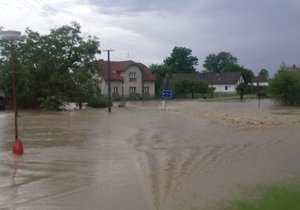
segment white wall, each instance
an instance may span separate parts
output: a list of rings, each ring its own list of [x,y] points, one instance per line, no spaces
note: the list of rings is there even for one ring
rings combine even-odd
[[[258,83],[253,82],[252,85],[255,86],[268,86],[269,85],[268,82],[261,82],[257,84]]]
[[[215,89],[215,93],[220,93],[218,92],[223,93],[235,93],[236,91],[236,85],[213,85],[213,86]],[[226,89],[227,86],[227,91]]]
[[[125,96],[129,96],[129,88],[132,87],[136,87],[136,93],[142,94],[142,74],[140,69],[136,66],[130,66],[127,70],[122,73],[122,75],[124,79],[124,94]],[[130,81],[129,74],[130,72],[134,72],[136,75],[136,81]]]

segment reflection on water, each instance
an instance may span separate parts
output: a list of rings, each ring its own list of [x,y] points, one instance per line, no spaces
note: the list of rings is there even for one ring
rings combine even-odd
[[[13,118],[10,112],[0,112],[0,209],[128,209],[132,210],[149,209],[194,209],[201,208],[222,199],[238,195],[240,185],[252,184],[286,179],[300,170],[298,153],[300,145],[298,141],[300,119],[298,109],[285,109],[275,106],[271,101],[263,100],[259,109],[256,101],[211,103],[195,101],[167,101],[165,111],[161,110],[161,101],[137,102],[130,103],[128,109],[113,107],[112,113],[99,109],[92,109],[62,112],[22,111],[19,118],[20,130],[19,134],[24,145],[24,156],[16,157],[10,153],[13,140]],[[280,112],[294,113],[281,116]]]

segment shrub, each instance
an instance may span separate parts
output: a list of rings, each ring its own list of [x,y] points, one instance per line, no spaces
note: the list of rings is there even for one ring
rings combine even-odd
[[[132,100],[140,100],[141,99],[141,95],[138,93],[132,93],[129,95],[129,99]]]
[[[271,97],[285,105],[295,105],[299,106],[300,104],[300,73],[297,71],[292,72],[286,71],[280,71],[271,81],[269,87],[269,89]]]
[[[59,96],[56,95],[52,96],[48,96],[45,98],[41,98],[39,99],[40,103],[40,108],[47,110],[57,111],[61,111],[65,109],[65,101],[66,101],[64,97],[63,96]]]
[[[88,106],[90,107],[97,108],[101,108],[108,107],[110,105],[111,107],[112,103],[111,102],[110,104],[108,98],[102,97],[104,96],[100,96],[98,97],[93,97],[88,100]]]

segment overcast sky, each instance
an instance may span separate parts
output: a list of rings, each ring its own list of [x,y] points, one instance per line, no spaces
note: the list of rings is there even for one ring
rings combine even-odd
[[[300,65],[300,0],[160,0],[8,0],[0,0],[0,25],[6,30],[19,30],[23,33],[26,27],[43,34],[49,33],[49,29],[58,27],[76,20],[82,27],[82,32],[99,37],[102,49],[112,49],[116,50],[111,54],[111,60],[126,60],[130,59],[147,65],[154,64],[161,64],[165,58],[169,56],[174,46],[180,46],[192,49],[192,54],[199,59],[198,71],[204,70],[203,65],[206,56],[212,53],[216,54],[222,51],[227,51],[237,58],[239,64],[256,72],[265,67],[271,74],[275,73],[283,61],[288,65]],[[107,55],[103,52],[99,58],[107,59]]]

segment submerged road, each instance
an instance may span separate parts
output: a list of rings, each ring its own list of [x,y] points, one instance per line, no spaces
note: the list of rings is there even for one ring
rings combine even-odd
[[[277,181],[288,180],[300,171],[299,141],[300,131],[297,110],[285,110],[281,112],[289,114],[291,124],[261,122],[265,129],[236,129],[245,122],[245,116],[240,116],[234,121],[225,113],[219,117],[223,107],[236,113],[241,105],[236,103],[216,104],[196,103],[169,102],[165,111],[160,108],[160,102],[132,103],[129,108],[121,108],[113,107],[111,114],[105,109],[90,109],[79,111],[54,112],[32,111],[20,111],[20,130],[19,134],[24,146],[24,155],[20,157],[12,155],[11,148],[13,137],[13,116],[11,112],[0,112],[0,209],[40,209],[53,210],[58,209],[133,210],[198,209],[217,205],[218,201],[227,200],[240,195],[241,186]],[[251,112],[257,112],[257,107],[250,101],[242,105],[247,107],[247,114],[251,116]],[[262,121],[273,117],[274,108],[268,105],[262,112],[267,114]],[[191,112],[193,106],[203,112]],[[273,119],[281,122],[278,114]],[[237,119],[244,120],[236,123]]]

